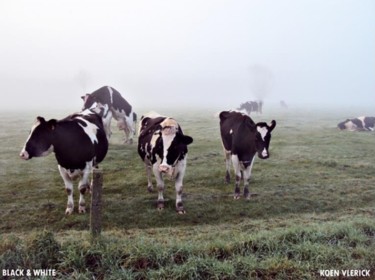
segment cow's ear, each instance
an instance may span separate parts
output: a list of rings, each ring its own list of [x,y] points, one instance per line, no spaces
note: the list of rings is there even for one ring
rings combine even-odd
[[[44,118],[40,116],[37,116],[36,121],[40,123],[41,123],[41,124],[46,122]]]
[[[270,132],[274,129],[276,125],[276,121],[274,120],[272,120],[270,125],[269,128],[269,132]]]
[[[85,96],[81,96],[81,99],[84,101],[85,100]]]
[[[193,138],[189,136],[185,135],[183,135],[182,138],[182,142],[186,145],[188,145],[192,143],[193,142]]]
[[[47,124],[48,124],[48,127],[52,130],[54,130],[56,126],[57,122],[57,120],[56,119],[52,119],[50,120],[49,120]]]

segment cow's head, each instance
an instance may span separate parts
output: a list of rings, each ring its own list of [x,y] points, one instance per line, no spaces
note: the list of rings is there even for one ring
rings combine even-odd
[[[345,121],[338,124],[338,128],[342,130],[345,130],[354,131],[358,129],[358,127],[353,120],[349,119],[346,119]]]
[[[193,138],[189,136],[183,134],[178,124],[174,119],[170,118],[166,118],[161,124],[161,136],[163,143],[163,155],[161,164],[159,166],[159,171],[167,174],[171,176],[173,175],[175,165],[177,164],[178,160],[184,157],[187,152],[187,146],[193,142]]]
[[[30,134],[23,148],[20,153],[20,157],[25,160],[31,159],[33,157],[40,157],[45,156],[52,152],[53,150],[52,142],[51,137],[51,133],[54,129],[56,125],[56,120],[51,120],[47,122],[43,117],[37,117],[35,124],[32,126]]]
[[[259,158],[263,159],[267,159],[269,156],[269,146],[271,139],[271,133],[273,129],[274,129],[276,125],[276,121],[272,120],[270,125],[264,122],[257,123],[256,126],[256,131],[257,129],[256,136],[256,147],[258,155]]]
[[[90,94],[86,94],[85,96],[81,96],[81,97],[84,102],[84,104],[82,110],[88,109],[91,108],[96,101],[96,99]]]

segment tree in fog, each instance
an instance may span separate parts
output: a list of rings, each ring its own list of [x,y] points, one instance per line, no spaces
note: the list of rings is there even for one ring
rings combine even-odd
[[[263,101],[265,97],[267,97],[270,93],[273,87],[274,83],[274,76],[271,70],[264,66],[255,64],[249,67],[250,77],[250,88],[253,95],[256,99],[258,101]]]
[[[84,69],[82,69],[76,74],[75,79],[75,80],[79,85],[82,90],[83,93],[86,93],[88,85],[90,81],[90,75],[88,71]]]

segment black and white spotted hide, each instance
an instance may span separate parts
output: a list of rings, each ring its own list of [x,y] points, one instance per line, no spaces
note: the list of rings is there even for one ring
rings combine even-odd
[[[83,109],[91,108],[94,106],[104,107],[108,106],[110,113],[104,115],[103,120],[108,140],[112,134],[110,128],[112,117],[117,121],[117,125],[119,129],[124,131],[125,135],[124,142],[132,144],[135,133],[135,128],[137,116],[132,107],[121,95],[117,90],[113,88],[108,86],[104,86],[95,91],[91,93],[81,97],[83,99],[84,103]]]
[[[71,115],[61,120],[52,119],[48,121],[41,117],[37,117],[35,124],[32,126],[31,131],[25,144],[20,153],[20,157],[26,161],[34,157],[42,157],[54,152],[57,161],[60,174],[64,181],[66,190],[68,197],[67,207],[65,213],[72,214],[74,209],[73,192],[73,179],[80,177],[79,184],[80,197],[79,200],[79,213],[86,212],[84,195],[90,188],[89,179],[92,169],[105,158],[108,148],[108,143],[102,122],[101,116],[90,110],[85,110],[79,113]]]
[[[236,179],[234,196],[235,200],[240,198],[240,184],[241,178],[243,178],[244,184],[244,196],[247,200],[250,198],[249,183],[256,153],[260,159],[267,159],[269,156],[269,146],[271,139],[271,133],[276,125],[276,121],[272,120],[270,125],[264,122],[255,123],[250,117],[245,114],[233,111],[224,111],[219,114],[220,120],[220,129],[226,164],[226,182],[230,183],[230,172],[231,162],[232,162]]]
[[[351,119],[347,119],[347,120],[338,124],[338,128],[342,130],[355,131],[374,131],[375,121],[375,117],[360,116],[362,117],[360,117],[355,118]]]
[[[158,209],[164,209],[164,199],[163,195],[164,189],[164,183],[163,176],[165,175],[175,180],[176,198],[176,211],[180,214],[185,213],[182,200],[183,184],[183,180],[185,172],[187,160],[187,155],[188,151],[187,146],[193,142],[192,137],[183,134],[181,127],[173,118],[166,117],[153,113],[141,117],[140,125],[138,147],[138,152],[146,167],[148,182],[148,190],[153,191],[151,172],[153,171],[157,184],[158,192]]]

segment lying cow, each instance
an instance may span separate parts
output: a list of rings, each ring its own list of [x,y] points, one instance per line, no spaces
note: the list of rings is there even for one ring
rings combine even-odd
[[[86,110],[79,113],[71,115],[61,120],[52,119],[47,121],[42,117],[37,117],[36,121],[32,128],[29,136],[20,154],[21,159],[28,160],[34,157],[42,157],[54,152],[58,163],[58,167],[60,174],[64,181],[66,190],[68,197],[67,207],[65,213],[72,214],[74,208],[73,195],[73,179],[81,176],[79,183],[80,198],[79,199],[79,213],[85,213],[85,202],[84,195],[87,190],[90,190],[89,179],[90,174],[93,168],[105,158],[108,148],[108,143],[102,122],[101,116],[91,110]]]
[[[113,88],[108,86],[104,86],[95,91],[91,93],[81,97],[84,101],[83,109],[87,109],[92,107],[95,103],[100,106],[106,106],[110,109],[103,117],[103,121],[108,140],[111,136],[111,132],[110,128],[112,116],[117,120],[117,125],[120,130],[124,130],[125,136],[124,143],[132,143],[135,132],[136,115],[133,111],[132,107],[121,95],[117,90]]]
[[[338,128],[342,130],[355,131],[374,131],[375,119],[375,117],[369,117],[364,116],[360,117],[351,119],[347,119],[347,120],[338,124]]]
[[[269,126],[266,122],[255,123],[248,115],[233,111],[224,111],[219,114],[220,120],[220,128],[222,141],[226,162],[226,182],[230,183],[230,166],[232,161],[234,170],[236,177],[234,199],[240,199],[240,182],[242,175],[244,182],[244,197],[249,200],[250,194],[248,187],[252,169],[256,153],[257,153],[259,158],[266,159],[269,157],[269,146],[271,138],[271,133],[276,125],[276,121],[274,119]]]
[[[182,200],[183,180],[185,172],[188,148],[187,150],[187,145],[191,144],[193,140],[190,136],[184,135],[180,126],[173,118],[166,117],[156,114],[149,114],[142,117],[140,123],[138,150],[139,155],[145,164],[148,180],[148,190],[152,192],[151,169],[152,169],[157,182],[158,193],[158,201],[157,205],[158,209],[164,209],[164,199],[163,194],[164,188],[163,173],[175,179],[176,199],[176,211],[180,214],[185,213]]]

